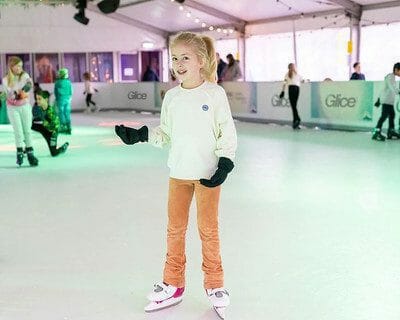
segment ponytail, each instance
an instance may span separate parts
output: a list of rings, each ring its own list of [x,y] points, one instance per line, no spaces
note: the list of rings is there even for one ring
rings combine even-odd
[[[206,80],[210,82],[216,82],[217,70],[217,65],[216,54],[214,45],[213,41],[210,37],[206,36],[201,36],[206,45],[207,51],[207,55],[203,69],[203,74]]]

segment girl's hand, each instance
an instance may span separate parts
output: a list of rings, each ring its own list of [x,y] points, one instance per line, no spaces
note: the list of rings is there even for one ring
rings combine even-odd
[[[229,173],[233,170],[234,166],[234,164],[230,159],[223,157],[222,156],[219,160],[217,169],[214,175],[209,179],[200,179],[200,183],[205,186],[211,188],[216,187],[222,184],[226,179]]]
[[[16,96],[16,100],[20,100],[28,98],[29,96],[25,91],[21,90],[19,90]]]

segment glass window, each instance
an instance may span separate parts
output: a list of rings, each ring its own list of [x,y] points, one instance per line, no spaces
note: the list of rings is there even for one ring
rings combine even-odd
[[[91,75],[91,80],[94,82],[113,82],[113,55],[110,51],[106,53],[89,53],[89,71]]]
[[[293,39],[293,33],[280,33],[282,34],[277,34],[258,36],[252,36],[246,40],[246,79],[249,81],[282,81],[287,71],[288,64],[294,62]]]
[[[303,77],[312,81],[322,81],[327,78],[337,81],[345,81],[349,79],[349,72],[347,48],[347,43],[350,36],[350,32],[349,28],[336,28],[334,29],[328,29],[308,31],[300,31],[296,33],[297,39],[297,53],[298,71]]]
[[[120,57],[120,65],[121,71],[120,69],[121,79],[123,81],[137,81],[138,79],[138,54],[121,54]]]
[[[11,53],[13,54],[6,54],[6,64],[5,69],[7,74],[8,67],[7,66],[9,57],[14,56],[18,56],[23,62],[23,68],[31,77],[32,75],[32,69],[31,65],[30,54],[17,54]]]
[[[400,53],[400,43],[398,40],[398,35],[400,35],[400,23],[392,23],[388,25],[375,25],[362,28],[361,35],[360,56],[361,68],[361,72],[365,74],[366,80],[376,80],[381,81],[387,73],[392,72],[394,64],[400,61],[399,51]]]
[[[39,53],[35,55],[34,72],[34,76],[35,82],[42,83],[54,83],[56,79],[56,73],[59,68],[58,57],[58,53]]]
[[[160,51],[142,51],[141,54],[142,69],[142,73],[141,80],[144,81],[159,81],[160,71],[160,62],[161,64],[160,57]]]
[[[64,56],[64,67],[68,69],[69,73],[69,78],[71,82],[83,82],[83,73],[87,71],[86,62],[86,54],[84,53],[65,53]]]

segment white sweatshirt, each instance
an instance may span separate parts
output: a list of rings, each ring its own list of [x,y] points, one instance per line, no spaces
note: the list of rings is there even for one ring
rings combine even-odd
[[[304,80],[302,76],[296,73],[293,74],[292,78],[290,78],[288,72],[285,76],[284,81],[285,84],[289,85],[293,85],[300,86],[300,83],[303,82],[304,82]]]
[[[94,94],[95,91],[92,84],[89,80],[85,80],[84,82],[85,88],[85,93],[88,94]]]
[[[160,126],[149,131],[149,142],[155,146],[162,147],[166,145],[170,145],[168,164],[170,168],[170,177],[179,179],[196,180],[203,178],[208,179],[215,173],[219,157],[234,159],[237,146],[237,138],[228,100],[224,89],[215,83],[205,82],[195,89],[185,89],[178,85],[167,92],[162,103]]]
[[[384,81],[384,86],[380,95],[380,102],[383,104],[394,105],[396,95],[400,93],[399,87],[397,87],[396,83],[395,74],[393,73],[389,73],[391,74],[386,75]]]
[[[3,87],[7,96],[7,98],[10,98],[14,96],[14,92],[19,92],[28,82],[32,82],[32,80],[29,75],[29,74],[25,72],[20,76],[13,76],[14,78],[13,84],[11,87],[8,83],[8,81],[7,76],[3,78]],[[19,105],[19,106],[24,105],[29,103],[29,98],[27,98],[22,100],[21,101]],[[7,106],[12,107],[14,105],[10,105],[7,101]]]

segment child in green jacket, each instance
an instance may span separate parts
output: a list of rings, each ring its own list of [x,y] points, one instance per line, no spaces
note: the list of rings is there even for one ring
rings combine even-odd
[[[61,133],[71,134],[71,103],[73,91],[67,68],[61,68],[58,73],[58,78],[55,83],[54,92],[59,115],[61,124],[59,132]]]
[[[36,131],[42,134],[46,141],[48,145],[50,152],[53,157],[65,152],[69,145],[68,141],[59,148],[57,148],[57,141],[58,133],[60,126],[60,121],[54,109],[54,107],[49,104],[49,100],[50,94],[48,91],[39,91],[36,96],[38,105],[32,109],[33,117],[32,130]]]

